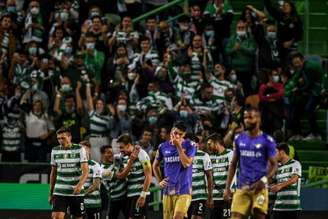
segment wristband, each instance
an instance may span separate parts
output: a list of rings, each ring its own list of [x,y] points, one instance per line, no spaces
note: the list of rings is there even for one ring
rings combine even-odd
[[[140,197],[146,198],[147,194],[145,191],[142,191],[140,195]]]
[[[266,176],[263,176],[260,180],[265,184],[267,185],[268,184],[268,180]]]

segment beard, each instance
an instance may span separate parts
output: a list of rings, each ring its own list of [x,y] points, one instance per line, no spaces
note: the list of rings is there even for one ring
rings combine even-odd
[[[246,131],[250,131],[254,130],[257,126],[257,124],[255,123],[249,123],[245,125],[245,129]]]

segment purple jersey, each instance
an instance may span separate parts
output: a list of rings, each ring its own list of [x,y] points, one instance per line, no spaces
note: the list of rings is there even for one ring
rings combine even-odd
[[[191,165],[185,169],[180,161],[180,158],[176,146],[171,143],[169,140],[159,145],[158,154],[159,155],[155,158],[159,161],[164,160],[164,178],[168,178],[168,185],[164,189],[164,195],[172,195],[191,194],[192,184],[192,165]],[[189,140],[184,140],[182,144],[183,150],[184,148],[185,154],[189,157],[194,157],[196,150],[195,143]]]
[[[235,146],[235,151],[239,157],[239,170],[237,183],[237,187],[240,188],[244,186],[249,186],[267,174],[268,163],[268,159],[275,156],[276,152],[276,144],[272,137],[264,133],[256,137],[251,137],[245,132],[237,135],[234,142]]]

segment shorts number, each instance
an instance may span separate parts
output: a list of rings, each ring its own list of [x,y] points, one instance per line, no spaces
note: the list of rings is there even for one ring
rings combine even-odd
[[[226,217],[230,217],[231,215],[231,210],[229,209],[223,209],[223,216]]]
[[[80,203],[80,210],[83,211],[84,211],[85,207],[84,209],[84,203]]]
[[[204,211],[203,210],[203,203],[199,203],[198,210],[200,212]]]

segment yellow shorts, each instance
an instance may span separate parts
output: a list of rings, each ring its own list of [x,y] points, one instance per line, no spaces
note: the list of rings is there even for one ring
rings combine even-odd
[[[267,214],[268,208],[268,190],[266,189],[262,189],[259,193],[255,194],[254,190],[244,189],[237,189],[233,196],[232,204],[231,208],[231,212],[235,212],[243,215],[247,215],[250,213],[254,214],[253,213],[254,209],[258,209],[261,213]]]
[[[175,214],[179,212],[186,216],[187,216],[188,209],[190,205],[191,201],[191,195],[186,194],[184,195],[164,195],[163,198],[163,219],[172,219]]]

